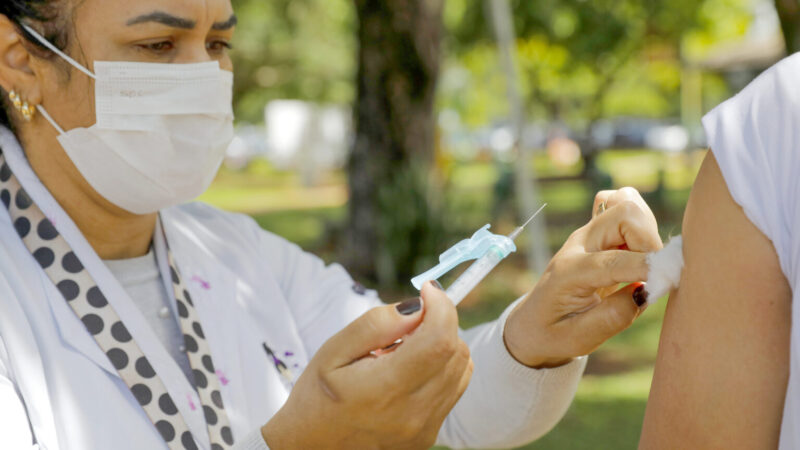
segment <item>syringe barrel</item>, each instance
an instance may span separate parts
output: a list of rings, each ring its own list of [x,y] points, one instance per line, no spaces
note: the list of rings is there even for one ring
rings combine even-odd
[[[485,255],[477,260],[454,282],[450,286],[446,291],[448,296],[452,301],[457,306],[504,258],[504,253],[498,248],[492,245]]]

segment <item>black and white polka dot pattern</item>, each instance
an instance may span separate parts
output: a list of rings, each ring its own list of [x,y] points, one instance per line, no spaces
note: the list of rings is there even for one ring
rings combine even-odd
[[[17,232],[36,260],[63,296],[71,308],[97,342],[165,441],[170,449],[198,449],[196,442],[162,381],[94,280],[53,224],[33,202],[14,175],[0,152],[0,199],[9,212]],[[199,396],[203,406],[212,449],[223,449],[233,445],[233,438],[220,394],[220,384],[215,374],[208,345],[190,297],[181,280],[171,254],[168,250],[171,273],[187,354],[194,373]]]
[[[225,448],[233,445],[233,438],[220,393],[220,382],[215,372],[209,346],[205,338],[205,334],[195,309],[190,295],[183,282],[174,260],[172,253],[167,251],[170,267],[174,293],[176,299],[179,319],[181,329],[184,334],[184,347],[189,360],[198,394],[203,405],[207,427],[213,448]]]

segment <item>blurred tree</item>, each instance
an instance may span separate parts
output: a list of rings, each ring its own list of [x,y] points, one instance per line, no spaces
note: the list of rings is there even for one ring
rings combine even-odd
[[[800,51],[800,1],[796,0],[775,0],[776,7],[780,20],[787,51],[789,54]]]
[[[343,259],[349,270],[365,278],[390,283],[413,274],[416,257],[431,252],[430,240],[441,228],[429,171],[435,143],[434,99],[439,72],[443,0],[408,0],[404,1],[354,0],[358,21],[358,53],[357,94],[354,113],[356,134],[348,169],[350,195],[349,208],[349,222],[344,233]]]
[[[693,0],[597,0],[593,1],[571,0],[536,2],[513,0],[515,26],[518,37],[518,58],[530,116],[534,119],[569,123],[573,129],[584,130],[586,137],[600,118],[616,115],[663,116],[677,113],[680,75],[680,47],[682,35],[697,25],[698,11],[704,2]],[[476,50],[485,57],[493,42],[483,6],[478,2],[456,0],[449,6],[448,23],[454,37],[447,43],[456,53],[469,59],[477,58]],[[484,60],[484,71],[491,71],[493,65]],[[591,141],[585,138],[582,146],[590,145]]]
[[[275,99],[297,99],[321,103],[350,104],[355,97],[354,80],[356,64],[353,55],[356,47],[355,22],[355,10],[350,0],[232,0],[239,19],[233,57],[235,68],[234,101],[237,120],[252,123],[263,123],[265,103]]]
[[[598,143],[595,131],[602,119],[619,115],[661,117],[678,115],[681,66],[680,48],[683,35],[697,25],[698,12],[703,2],[695,0],[568,0],[533,2],[521,0],[511,0],[517,37],[517,56],[528,117],[547,123],[547,137],[561,137],[569,131],[573,131],[582,151],[584,176],[592,182],[593,191],[607,187],[609,179],[595,164]],[[445,16],[455,38],[447,43],[458,53],[473,53],[477,47],[482,55],[491,54],[494,39],[483,2],[468,2],[457,0]],[[479,71],[495,76],[495,65],[483,60]]]

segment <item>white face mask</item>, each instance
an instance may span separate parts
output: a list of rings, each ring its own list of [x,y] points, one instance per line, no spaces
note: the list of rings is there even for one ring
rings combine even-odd
[[[221,69],[218,62],[186,64],[164,64],[129,62],[94,62],[94,74],[59,50],[28,26],[23,27],[37,39],[72,65],[95,80],[96,124],[88,128],[77,128],[64,132],[41,105],[36,108],[60,133],[58,140],[81,174],[96,191],[112,203],[135,214],[146,214],[191,200],[206,190],[215,177],[233,136],[232,73]]]

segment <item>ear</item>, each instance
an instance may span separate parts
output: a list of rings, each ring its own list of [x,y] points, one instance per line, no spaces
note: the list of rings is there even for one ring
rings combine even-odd
[[[41,103],[41,92],[38,81],[30,65],[32,56],[24,44],[23,38],[19,33],[17,26],[4,15],[0,14],[0,86],[7,92],[14,90],[26,101],[33,105]]]

